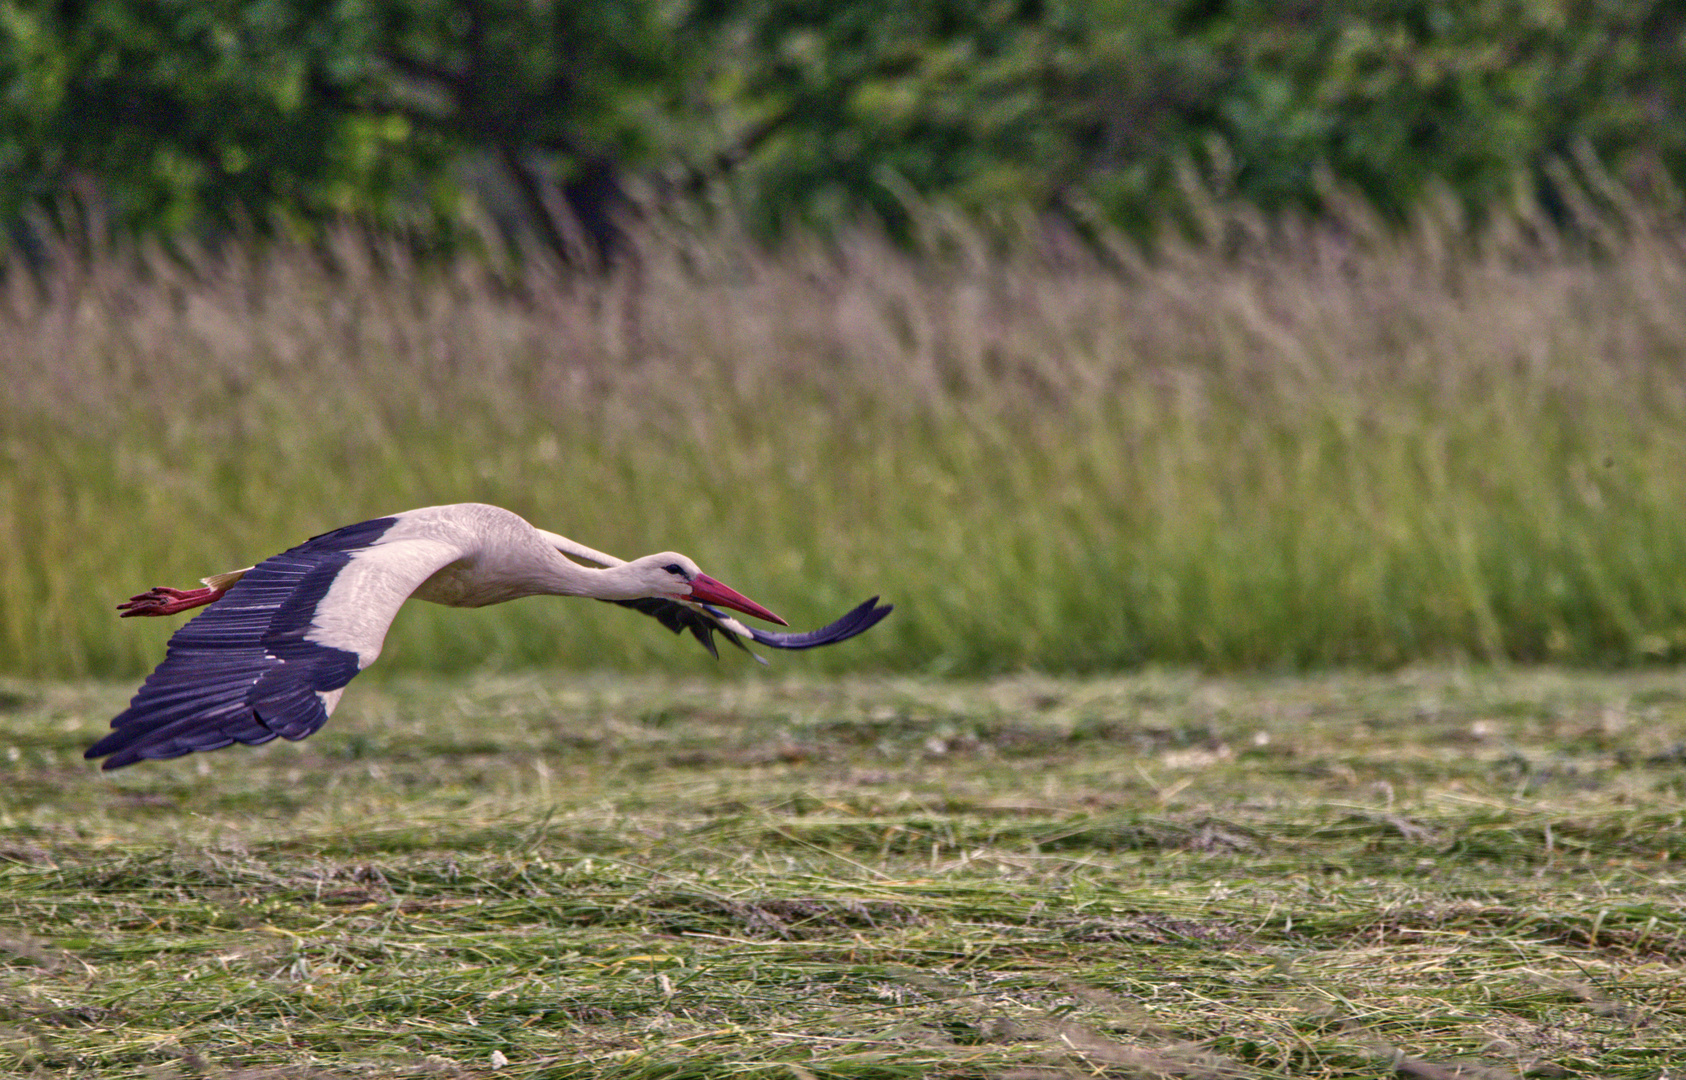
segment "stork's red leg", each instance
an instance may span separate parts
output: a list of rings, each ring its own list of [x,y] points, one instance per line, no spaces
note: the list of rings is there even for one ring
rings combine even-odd
[[[160,585],[117,606],[121,617],[146,616],[166,616],[209,604],[222,596],[227,590],[207,587],[189,590],[181,590]]]

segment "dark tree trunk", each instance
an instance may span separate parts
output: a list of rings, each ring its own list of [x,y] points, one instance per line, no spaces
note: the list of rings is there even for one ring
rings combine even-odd
[[[599,268],[606,269],[616,264],[626,254],[629,240],[617,217],[630,206],[613,161],[603,157],[595,157],[584,163],[575,177],[562,185],[562,197],[579,226]]]
[[[525,160],[519,147],[507,141],[501,141],[496,144],[499,158],[521,196],[533,227],[561,265],[568,266],[572,263],[566,238],[544,195],[541,180]]]

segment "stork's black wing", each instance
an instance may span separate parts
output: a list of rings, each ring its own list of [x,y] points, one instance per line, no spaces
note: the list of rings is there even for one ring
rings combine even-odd
[[[753,640],[769,647],[791,650],[804,649],[834,644],[856,636],[875,625],[894,610],[892,605],[878,603],[879,597],[874,596],[829,625],[813,631],[801,633],[768,631],[746,626]]]
[[[654,617],[665,627],[677,634],[687,630],[718,660],[718,650],[712,638],[717,629],[726,635],[727,639],[740,648],[745,648],[737,636],[725,630],[715,621],[693,608],[669,599],[651,597],[634,599],[607,601]]]
[[[834,622],[817,630],[801,633],[767,631],[747,626],[711,605],[699,605],[703,610],[674,600],[655,598],[609,601],[652,616],[675,633],[688,631],[714,655],[719,657],[712,635],[717,631],[733,644],[748,651],[739,634],[723,625],[723,620],[730,619],[745,629],[752,640],[767,647],[791,650],[805,649],[838,643],[858,635],[878,623],[894,609],[892,605],[878,603],[879,597],[875,596],[864,602]]]
[[[390,529],[394,519],[384,518],[349,526],[315,538],[253,567],[221,598],[171,636],[165,660],[151,673],[126,710],[111,721],[114,730],[85,751],[88,758],[106,757],[102,767],[109,770],[145,759],[164,759],[241,743],[256,745],[278,737],[301,739],[325,723],[331,704],[322,696],[344,686],[360,671],[358,654],[307,640],[316,607],[355,552],[366,548]]]

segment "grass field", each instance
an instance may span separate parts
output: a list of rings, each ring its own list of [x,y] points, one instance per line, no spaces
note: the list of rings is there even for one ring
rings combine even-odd
[[[1218,680],[1163,673],[1091,681],[751,678],[671,681],[547,673],[462,679],[370,675],[353,686],[332,725],[307,743],[222,752],[100,775],[78,757],[132,688],[128,685],[18,681],[0,684],[0,1074],[22,1076],[271,1080],[380,1076],[617,1077],[1416,1077],[1678,1077],[1686,1052],[1686,693],[1675,676],[1437,671],[1393,675]]]
[[[157,662],[164,628],[116,623],[110,608],[137,590],[235,569],[344,523],[431,503],[484,500],[623,558],[673,548],[805,627],[879,592],[898,605],[896,618],[849,647],[803,657],[802,672],[1107,674],[1149,663],[1214,672],[1476,661],[1631,667],[1686,660],[1686,320],[1686,245],[1671,215],[1635,213],[1566,243],[1541,219],[1509,214],[1478,233],[1431,213],[1397,233],[1361,220],[1269,228],[1240,210],[1215,212],[1214,241],[1099,259],[1054,231],[999,248],[955,225],[919,260],[862,233],[767,251],[727,232],[652,232],[641,263],[603,280],[503,279],[474,266],[429,267],[351,233],[330,237],[331,265],[299,249],[231,250],[186,267],[145,251],[63,262],[41,280],[10,267],[0,285],[0,673],[32,677],[135,676]],[[383,665],[621,668],[674,665],[672,643],[622,612],[570,612],[533,602],[470,615],[421,607],[401,617]]]

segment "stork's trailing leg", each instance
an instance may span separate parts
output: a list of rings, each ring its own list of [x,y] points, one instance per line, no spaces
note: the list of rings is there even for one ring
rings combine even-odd
[[[166,616],[209,604],[221,597],[228,590],[208,587],[189,590],[182,590],[159,585],[117,606],[121,617],[146,616]]]

